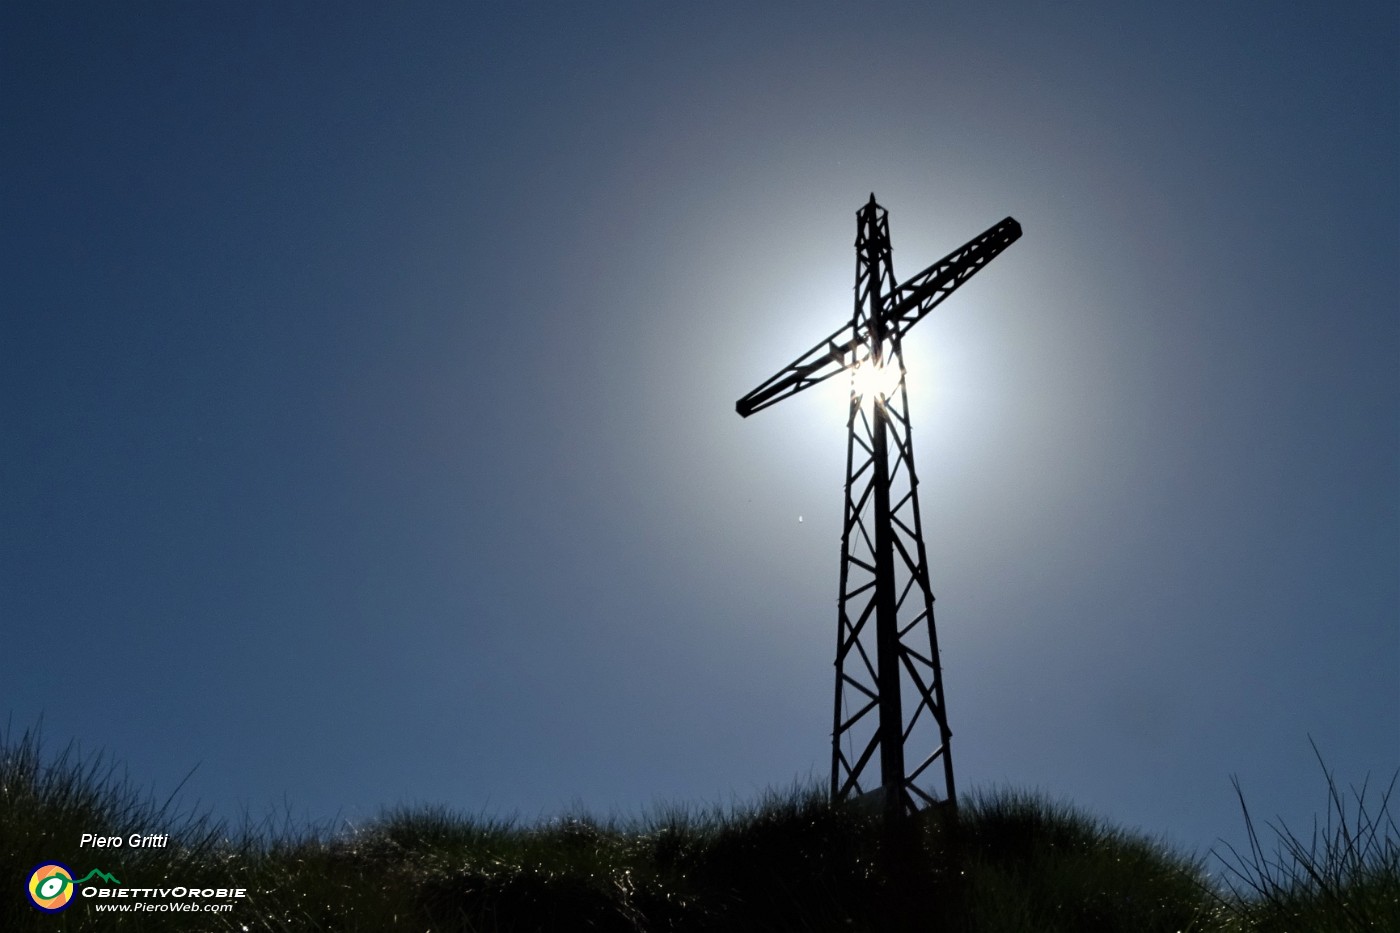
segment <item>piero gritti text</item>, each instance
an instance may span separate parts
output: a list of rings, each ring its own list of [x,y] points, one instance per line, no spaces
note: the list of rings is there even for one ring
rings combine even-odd
[[[133,833],[126,837],[118,836],[105,836],[88,833],[83,833],[80,838],[79,847],[104,848],[165,848],[168,843],[169,834],[149,834]]]

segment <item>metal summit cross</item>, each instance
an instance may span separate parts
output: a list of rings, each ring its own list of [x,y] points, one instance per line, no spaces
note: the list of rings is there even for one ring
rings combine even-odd
[[[863,776],[878,752],[881,797],[887,817],[901,815],[939,801],[916,783],[941,758],[946,803],[955,806],[954,776],[926,552],[922,535],[901,341],[910,328],[1020,236],[1022,227],[1010,216],[902,284],[895,285],[887,214],[873,195],[857,213],[855,304],[851,321],[738,401],[735,410],[744,418],[844,371],[852,371],[840,584],[832,745],[831,799],[857,797],[876,790]],[[906,746],[917,756],[912,769],[905,760]]]

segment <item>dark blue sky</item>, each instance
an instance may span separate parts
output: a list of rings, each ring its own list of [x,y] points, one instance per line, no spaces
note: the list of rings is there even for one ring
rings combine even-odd
[[[725,802],[826,772],[845,437],[843,388],[815,390],[743,421],[733,401],[850,317],[855,212],[872,190],[890,211],[896,275],[907,277],[1009,213],[1026,235],[912,333],[905,354],[959,785],[1034,787],[1193,848],[1240,835],[1229,775],[1238,774],[1256,812],[1304,825],[1326,802],[1309,735],[1345,782],[1400,767],[1400,19],[1393,4],[699,4],[4,4],[0,24],[0,715],[122,758],[134,778],[162,794],[198,764],[187,794],[220,813],[365,820],[384,806],[414,802],[530,818],[578,804],[603,815],[667,802]]]

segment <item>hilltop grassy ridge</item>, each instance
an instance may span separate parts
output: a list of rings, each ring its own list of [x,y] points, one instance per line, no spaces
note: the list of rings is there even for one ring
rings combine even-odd
[[[571,814],[535,825],[460,817],[439,809],[392,810],[365,828],[332,832],[263,825],[234,830],[146,798],[101,757],[79,760],[69,751],[46,761],[36,734],[0,741],[0,879],[0,930],[461,931],[676,931],[1145,931],[1400,930],[1400,840],[1384,793],[1378,810],[1368,811],[1363,788],[1350,812],[1329,776],[1332,805],[1326,833],[1306,846],[1282,828],[1277,852],[1267,855],[1251,827],[1251,851],[1221,859],[1232,886],[1216,887],[1203,864],[1139,835],[1118,830],[1065,805],[1010,790],[964,797],[956,813],[927,812],[894,835],[874,817],[803,787],[772,794],[748,807],[664,810],[626,823]],[[45,915],[28,906],[22,880],[45,859],[109,870],[128,885],[245,888],[249,895],[224,914],[98,914],[86,899],[60,914]],[[155,825],[172,834],[165,849],[77,850],[81,832],[146,833]]]

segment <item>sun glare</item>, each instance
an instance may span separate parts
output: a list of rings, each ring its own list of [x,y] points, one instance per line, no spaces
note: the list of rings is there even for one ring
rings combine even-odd
[[[898,365],[876,365],[868,361],[858,365],[853,369],[852,384],[853,391],[862,397],[862,404],[872,404],[877,400],[883,400],[897,392],[900,384],[900,373]]]
[[[822,382],[818,391],[824,400],[819,408],[834,413],[844,425],[851,412],[851,393],[860,396],[862,409],[869,415],[874,409],[876,399],[894,398],[899,392],[899,364],[893,363],[888,366],[876,366],[867,359],[849,365],[846,372]],[[906,373],[904,377],[904,388],[912,394],[925,382]]]
[[[899,365],[877,366],[865,361],[850,366],[849,371],[823,383],[820,391],[826,400],[822,407],[838,413],[842,424],[847,420],[852,392],[861,397],[862,408],[869,414],[873,409],[876,400],[893,397],[898,393],[900,385]],[[913,379],[906,373],[904,379],[905,388],[912,393],[923,381]]]

